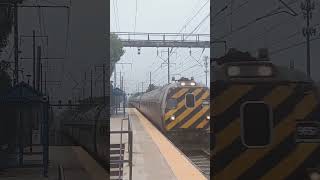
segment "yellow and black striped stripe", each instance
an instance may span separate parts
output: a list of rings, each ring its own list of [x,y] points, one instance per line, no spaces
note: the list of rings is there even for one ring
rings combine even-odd
[[[178,104],[177,108],[167,111],[164,116],[165,129],[168,131],[172,131],[182,129],[205,129],[209,128],[210,124],[206,117],[210,114],[210,107],[202,107],[202,103],[204,99],[209,99],[210,92],[208,88],[200,87],[184,87],[180,88],[171,89],[173,90],[168,94],[167,99],[177,99]],[[187,93],[192,93],[195,97],[195,104],[194,108],[186,108],[186,102],[185,97]],[[170,116],[175,116],[175,120],[170,120]]]
[[[319,103],[314,92],[312,91],[312,87],[299,84],[237,84],[239,85],[216,84],[213,88],[213,97],[214,101],[212,107],[213,118],[212,122],[215,141],[213,160],[213,179],[226,179],[230,180],[235,179],[304,179],[306,176],[306,169],[320,165],[320,145],[315,143],[302,144],[297,144],[295,141],[296,120],[318,120],[319,116]],[[274,131],[272,144],[268,147],[255,149],[249,148],[242,144],[241,136],[240,113],[240,105],[247,101],[263,101],[267,104],[272,107],[274,116]]]

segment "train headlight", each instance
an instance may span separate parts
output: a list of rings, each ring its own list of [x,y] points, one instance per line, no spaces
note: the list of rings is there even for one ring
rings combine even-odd
[[[170,118],[172,121],[175,120],[175,116],[171,116]]]
[[[258,69],[258,75],[261,76],[271,76],[273,72],[272,69],[272,67],[268,66],[259,66]]]
[[[206,119],[209,120],[210,120],[210,116],[206,116]]]
[[[191,82],[190,84],[191,86],[195,86],[197,84],[195,82]]]
[[[181,86],[185,86],[187,84],[185,82],[181,82]]]
[[[238,66],[229,66],[227,70],[228,77],[229,76],[239,76],[240,74],[240,67]]]

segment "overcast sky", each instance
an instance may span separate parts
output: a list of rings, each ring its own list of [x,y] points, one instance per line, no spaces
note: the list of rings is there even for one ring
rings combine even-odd
[[[70,7],[69,11],[65,8],[31,8],[19,8],[19,34],[28,36],[32,35],[32,30],[35,30],[37,36],[48,36],[49,43],[46,43],[46,38],[36,38],[36,45],[42,45],[43,51],[42,57],[56,58],[64,58],[60,60],[42,60],[44,69],[47,73],[48,86],[47,87],[53,102],[61,98],[65,103],[69,99],[74,99],[74,97],[89,97],[90,93],[90,72],[93,71],[93,96],[102,96],[102,72],[101,68],[97,67],[107,62],[107,41],[106,37],[108,33],[107,27],[109,23],[109,18],[107,6],[108,1],[90,1],[90,3],[86,0],[48,0],[44,1],[32,0],[25,0],[24,5],[38,5],[36,4],[53,6],[58,5],[66,5]],[[28,57],[32,57],[32,38],[24,38],[20,36],[21,41],[20,46],[21,53],[19,58]],[[24,71],[24,81],[27,82],[26,74],[32,74],[32,61],[20,59],[20,66]],[[13,39],[11,34],[9,39],[9,43],[6,51],[11,52]],[[10,53],[6,53],[3,58],[8,59]],[[13,61],[13,55],[10,60]],[[21,74],[20,79],[23,79]]]
[[[190,33],[201,23],[200,27],[194,33],[206,34],[210,34],[210,19],[208,16],[210,12],[210,4],[209,0],[139,0],[112,0],[110,3],[111,21],[110,23],[112,32],[134,32],[134,27],[136,27],[136,32],[178,33],[183,28],[182,33]],[[119,81],[120,70],[124,75],[125,87],[128,92],[136,92],[138,88],[138,83],[141,92],[142,81],[144,84],[144,91],[149,83],[149,73],[152,72],[152,83],[159,85],[163,85],[167,83],[167,67],[163,64],[161,69],[161,64],[167,57],[165,52],[168,48],[159,48],[157,54],[157,48],[142,48],[140,56],[137,53],[137,48],[125,48],[126,53],[121,59],[121,63],[125,62],[132,63],[132,67],[129,65],[117,65],[117,80]],[[204,56],[210,56],[209,49],[191,49],[191,56],[190,49],[184,49],[180,48],[171,56],[172,68],[171,75],[179,74],[176,77],[184,76],[189,78],[194,76],[195,80],[205,84],[204,61]],[[184,29],[183,27],[195,14],[196,16],[192,20]],[[196,14],[202,6],[203,8],[197,15]],[[162,56],[163,57],[157,57],[157,55]],[[137,12],[136,9],[136,2],[137,4]]]
[[[215,39],[226,40],[229,46],[254,53],[259,48],[269,48],[271,60],[277,64],[289,67],[290,61],[294,62],[295,68],[305,72],[306,70],[306,47],[305,38],[302,33],[302,29],[307,24],[303,16],[299,4],[305,0],[284,0],[294,12],[290,11],[277,0],[216,0],[211,13],[214,15],[217,14],[212,20],[212,32]],[[313,12],[313,17],[310,24],[316,28],[317,32],[312,38],[318,39],[311,42],[311,66],[312,78],[318,82],[320,79],[320,74],[318,70],[320,63],[319,59],[320,55],[319,47],[320,45],[320,30],[319,26],[320,20],[320,4],[319,0],[314,0],[316,4],[315,10]],[[214,46],[215,52],[212,57],[222,56],[223,52],[222,46],[216,45]],[[275,12],[285,11],[289,13],[281,13],[258,20],[256,19]],[[222,13],[221,11],[227,4],[227,8]],[[294,16],[288,14],[294,14],[295,11],[298,15]]]
[[[42,8],[40,11],[36,8],[19,8],[19,35],[32,35],[32,30],[36,30],[36,35],[47,35],[50,43],[46,44],[46,38],[37,38],[36,45],[41,45],[44,51],[42,57],[62,57],[62,60],[43,60],[44,66],[48,63],[47,76],[47,81],[61,81],[60,85],[53,83],[48,83],[48,90],[53,101],[60,99],[66,101],[75,97],[89,97],[90,93],[90,72],[93,71],[93,96],[102,96],[102,73],[101,68],[97,67],[107,62],[107,45],[106,37],[108,33],[106,28],[110,17],[111,31],[122,31],[133,32],[136,18],[136,32],[165,32],[176,33],[181,30],[185,33],[191,33],[199,24],[199,28],[193,33],[202,33],[209,34],[210,30],[209,24],[210,18],[204,18],[210,14],[210,0],[112,0],[90,1],[90,3],[86,0],[74,0],[70,2],[69,0],[48,0],[44,1],[30,0],[26,0],[25,5],[35,5],[38,1],[42,5],[70,5],[70,20],[68,23],[68,14],[66,9],[62,8]],[[125,48],[126,54],[122,57],[120,62],[128,62],[134,64],[131,66],[124,66],[118,65],[117,70],[119,76],[121,71],[124,76],[125,87],[128,92],[136,92],[138,83],[141,92],[141,82],[144,82],[144,91],[149,83],[149,72],[152,71],[152,83],[159,85],[167,84],[167,67],[163,64],[161,69],[162,58],[166,58],[165,53],[160,53],[167,48],[158,48],[158,58],[156,48],[142,48],[141,55],[137,55],[137,48]],[[199,82],[205,83],[205,76],[203,64],[203,60],[204,56],[209,56],[209,49],[190,49],[179,49],[171,57],[171,75],[178,74],[189,78],[194,75],[195,80]],[[20,48],[21,52],[20,57],[28,57],[32,56],[32,42],[30,38],[21,38]],[[28,60],[20,60],[20,67],[24,67],[24,80],[27,81],[26,74],[32,74],[32,61]],[[13,56],[11,56],[13,38],[10,36],[8,45],[2,58],[13,61]],[[202,7],[202,9],[183,30],[182,28],[197,12]],[[110,1],[110,9],[107,8]],[[137,14],[136,11],[136,1],[137,3]],[[116,18],[118,23],[115,25]],[[117,80],[119,85],[119,78]]]

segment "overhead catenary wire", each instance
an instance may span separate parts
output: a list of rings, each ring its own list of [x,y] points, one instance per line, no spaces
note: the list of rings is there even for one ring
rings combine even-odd
[[[276,50],[271,51],[270,54],[270,55],[274,55],[282,52],[293,48],[296,47],[303,45],[307,42],[305,41],[301,41],[303,42],[298,42],[287,46]],[[310,42],[318,40],[320,40],[320,37],[314,37],[316,38],[312,38],[311,37]]]
[[[113,0],[112,6],[113,6],[114,15],[114,19],[115,27],[118,32],[120,31],[120,27],[118,26],[121,26],[117,23],[119,23],[118,18],[118,16],[116,8],[116,2],[115,4],[116,0]]]
[[[187,25],[191,23],[194,18],[201,12],[204,7],[206,7],[206,5],[211,1],[207,0],[194,15],[185,23],[179,31],[180,34],[183,31]],[[210,15],[210,12],[197,26],[190,34],[190,35],[196,31],[203,23]],[[171,53],[170,51],[169,57],[171,57],[173,53],[175,53],[176,52],[178,48],[175,48],[174,52],[172,47],[171,49]],[[153,71],[157,71],[162,67],[160,66],[156,68],[157,69]],[[188,39],[188,37],[185,38]]]
[[[203,9],[203,8],[211,1],[207,0],[199,9],[191,18],[190,17],[188,21],[187,19],[187,22],[182,26],[178,32],[179,33],[181,33],[186,27],[188,25],[192,22],[197,15],[199,15],[199,14]],[[157,67],[155,71],[159,70],[161,66],[160,66],[158,67]],[[156,61],[150,66],[151,68],[156,62]],[[171,56],[171,52],[169,56],[170,58]],[[178,49],[177,47],[176,49]],[[176,50],[175,51],[176,53]]]
[[[263,15],[248,22],[247,23],[240,26],[234,30],[231,31],[215,39],[220,40],[221,40],[231,35],[236,32],[240,31],[246,28],[247,28],[252,25],[267,17],[279,14],[284,13],[296,16],[299,14],[293,14],[292,12],[284,11],[285,10],[279,11],[283,8],[280,7],[278,7],[274,9]],[[292,2],[286,5],[291,5],[297,2],[295,1]],[[282,2],[281,0],[278,1]],[[290,9],[289,9],[290,11],[292,10]]]
[[[138,0],[136,0],[135,3],[135,14],[134,27],[134,34],[136,31],[137,20],[138,8]]]

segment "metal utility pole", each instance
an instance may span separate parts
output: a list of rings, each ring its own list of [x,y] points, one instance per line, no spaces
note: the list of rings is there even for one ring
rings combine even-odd
[[[36,44],[35,40],[36,42],[35,34],[35,30],[33,30],[33,38],[32,36],[33,40],[33,88],[36,88],[36,81],[35,83],[36,79]]]
[[[90,80],[90,97],[92,101],[93,95],[93,72],[91,69],[91,72],[90,77],[91,75]]]
[[[143,88],[144,82],[141,82],[142,86],[142,91],[141,92],[145,91],[144,90]]]
[[[307,64],[306,62],[307,68],[307,74],[310,78],[311,75],[311,71],[310,66],[311,66],[310,59],[310,36],[315,35],[316,31],[315,28],[311,27],[310,26],[310,21],[312,18],[312,12],[315,8],[315,4],[314,1],[309,0],[305,0],[305,2],[303,3],[301,3],[301,8],[303,12],[303,15],[306,20],[306,26],[307,27],[303,28],[303,34],[306,38],[306,42],[307,58]]]
[[[168,85],[170,82],[170,52],[168,47]]]
[[[44,94],[47,94],[47,68],[46,68],[46,70],[44,71]],[[46,63],[48,65],[48,63]],[[47,66],[46,66],[47,67]]]
[[[19,42],[18,25],[18,1],[14,2],[14,45],[15,63],[14,76],[15,76],[14,80],[14,84],[18,84],[19,80],[19,72],[18,74],[19,68]]]
[[[40,79],[41,73],[40,75],[41,71],[41,46],[38,46],[37,49],[37,65],[36,80],[36,88],[39,92],[40,88]]]
[[[106,71],[105,66],[107,65],[103,64],[103,94],[104,100],[103,101],[105,106],[106,104],[106,85],[105,87],[106,83],[105,85],[106,81],[105,79]]]
[[[43,90],[43,72],[42,74],[43,70],[42,62],[40,62],[40,79],[39,77],[40,81],[39,79],[40,83],[40,91],[42,94]]]
[[[294,66],[294,60],[291,60],[290,63],[290,69],[293,70],[294,70],[295,66],[294,68],[295,64]]]
[[[149,84],[150,86],[152,81],[151,80],[151,73],[153,72],[150,72],[150,82]]]
[[[120,70],[120,79],[119,82],[120,80],[119,84],[121,90],[122,89],[121,84],[122,86],[121,82],[122,72]]]
[[[117,82],[117,77],[116,66],[116,62],[114,65],[114,88],[116,88]]]
[[[132,63],[115,63],[114,66],[114,88],[116,88],[117,82],[117,76],[116,65],[120,65],[118,64],[125,65],[131,65],[131,70],[132,68]],[[121,77],[121,71],[120,73],[120,79]]]
[[[84,79],[83,88],[82,86],[83,99],[85,98],[85,94],[86,82],[87,78],[85,77],[87,77],[87,73],[85,71],[84,74]]]
[[[121,90],[124,91],[124,78],[125,77],[121,76]]]
[[[205,56],[204,59],[205,71],[204,71],[206,75],[206,86],[208,86],[207,81],[208,83],[208,71],[209,73],[208,68],[208,56]]]

